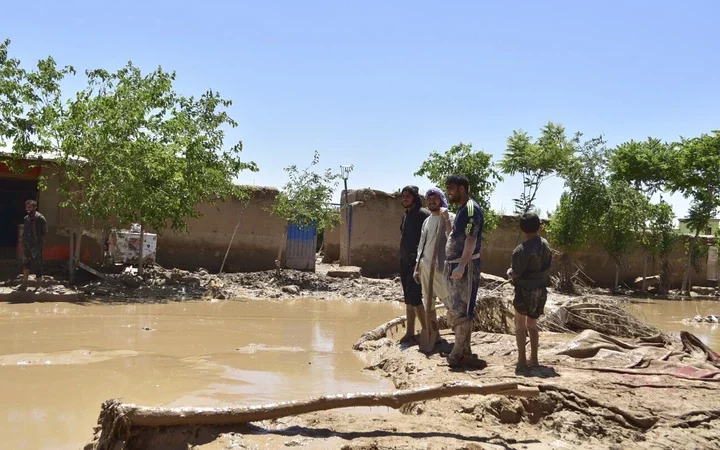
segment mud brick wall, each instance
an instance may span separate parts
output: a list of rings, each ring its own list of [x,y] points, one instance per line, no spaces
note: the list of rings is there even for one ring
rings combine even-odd
[[[341,213],[341,224],[330,230],[325,230],[323,245],[323,263],[334,263],[340,260],[340,244],[345,227],[344,213]]]
[[[268,270],[274,268],[280,242],[285,226],[284,222],[267,211],[271,206],[278,192],[275,188],[255,188],[252,199],[248,202],[235,200],[200,205],[197,209],[204,215],[200,219],[189,221],[189,233],[179,233],[168,230],[163,231],[158,238],[157,263],[163,266],[192,270],[202,267],[214,273],[219,270],[239,218],[240,222],[223,271],[231,272]]]
[[[349,201],[354,205],[348,264],[361,267],[364,276],[385,276],[398,272],[399,262],[400,221],[404,211],[400,202],[399,196],[369,189],[348,192]],[[512,251],[517,246],[519,225],[517,218],[505,215],[501,220],[497,229],[487,236],[483,243],[481,256],[484,272],[503,277],[510,264]],[[615,278],[615,266],[602,248],[597,245],[591,245],[581,250],[570,253],[573,259],[580,262],[586,275],[600,286],[613,286]],[[343,261],[345,251],[342,238],[348,226],[344,223],[335,229],[326,233],[326,250],[325,261]],[[632,287],[634,279],[643,274],[643,256],[641,251],[637,251],[629,257],[620,272],[620,281]],[[685,240],[681,239],[670,257],[674,267],[673,285],[678,287],[682,280],[685,261]],[[702,260],[699,273],[693,273],[693,285],[709,286],[713,283],[706,280],[706,261]],[[649,260],[647,268],[647,275],[659,274],[660,262]]]
[[[361,267],[363,275],[373,277],[391,274],[399,271],[399,250],[401,218],[404,212],[399,196],[371,189],[348,191],[348,200],[352,206],[352,218],[349,253],[350,257],[348,264]],[[340,260],[344,262],[345,256],[342,248]]]
[[[256,271],[274,268],[279,244],[284,228],[284,222],[267,212],[278,193],[277,189],[252,187],[254,195],[249,202],[232,200],[225,202],[218,202],[214,205],[204,204],[197,206],[203,217],[189,222],[189,233],[181,233],[163,229],[158,239],[157,263],[166,267],[193,270],[203,267],[212,272],[219,270],[238,219],[241,220],[225,265],[225,271]],[[39,194],[40,209],[47,219],[50,230],[47,239],[58,259],[64,259],[69,251],[65,243],[69,243],[66,228],[76,223],[74,210],[60,206],[60,197],[58,191],[58,177],[53,166],[42,167],[48,188]],[[111,224],[96,222],[93,228],[99,233],[89,232],[83,237],[83,258],[86,262],[100,262],[102,253],[102,240],[99,230]]]

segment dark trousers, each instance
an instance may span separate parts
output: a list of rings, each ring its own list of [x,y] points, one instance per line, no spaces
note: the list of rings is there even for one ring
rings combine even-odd
[[[412,306],[422,306],[422,290],[421,285],[416,282],[414,278],[415,260],[408,260],[406,261],[401,261],[400,276],[404,294],[404,300],[407,305]]]
[[[34,271],[37,277],[43,277],[43,250],[42,243],[33,245],[23,243],[23,261],[22,265],[23,269]]]

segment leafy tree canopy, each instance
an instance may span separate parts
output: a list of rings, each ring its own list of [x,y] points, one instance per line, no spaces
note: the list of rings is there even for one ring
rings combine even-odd
[[[515,213],[519,215],[532,210],[539,187],[544,180],[556,174],[568,165],[577,149],[579,141],[579,134],[571,139],[567,138],[565,128],[561,125],[550,122],[542,128],[540,137],[535,140],[523,130],[513,131],[513,135],[507,139],[507,147],[502,160],[498,164],[503,173],[510,175],[521,174],[523,178],[523,192],[519,198],[513,200],[515,204]]]
[[[71,67],[58,68],[52,57],[39,61],[34,71],[22,69],[19,61],[8,57],[9,41],[5,41],[0,49],[0,137],[12,140],[14,157],[25,158],[36,153],[51,153],[60,173],[59,182],[64,205],[75,209],[82,225],[94,220],[115,218],[123,224],[137,222],[159,231],[167,227],[187,231],[187,220],[199,217],[196,204],[245,194],[233,181],[244,170],[258,171],[254,163],[240,161],[242,145],[239,141],[228,149],[224,147],[225,128],[238,126],[225,110],[232,103],[211,90],[197,98],[180,95],[174,91],[175,73],[169,73],[160,68],[144,76],[132,62],[115,72],[100,69],[86,71],[86,87],[74,95],[63,95],[61,81],[76,71]]]
[[[631,252],[640,241],[649,212],[650,205],[646,197],[626,182],[617,180],[610,183],[605,193],[606,197],[606,207],[601,216],[598,225],[598,236],[608,254],[619,267],[623,264],[626,256]]]
[[[573,250],[581,247],[597,234],[597,227],[603,213],[608,207],[605,179],[608,151],[603,138],[594,138],[582,143],[578,148],[578,152],[559,173],[565,180],[565,190],[561,196],[559,204],[551,219],[548,229],[549,236],[554,245],[564,250]]]
[[[651,196],[656,192],[663,190],[668,184],[671,174],[675,167],[677,153],[671,145],[654,138],[649,138],[645,142],[631,141],[622,144],[615,149],[609,162],[609,168],[613,179],[632,183],[638,189]]]
[[[498,182],[502,181],[502,177],[492,163],[492,155],[481,151],[474,151],[471,144],[458,143],[443,154],[436,151],[432,152],[414,175],[419,176],[424,176],[441,189],[445,189],[445,181],[450,175],[460,174],[468,177],[469,191],[469,196],[476,200],[483,210],[485,218],[485,224],[484,231],[487,233],[493,230],[497,225],[499,218],[491,209],[490,198]],[[454,212],[458,209],[450,205]]]
[[[672,192],[679,192],[685,197],[691,199],[691,207],[689,211],[688,223],[692,230],[701,230],[707,226],[710,219],[714,217],[720,209],[720,131],[716,131],[710,134],[703,134],[698,137],[690,139],[683,139],[678,143],[674,144],[677,149],[677,162],[674,167],[669,178],[669,187]]]
[[[312,169],[319,164],[320,154],[316,151],[309,167],[301,171],[294,164],[284,169],[288,175],[288,181],[277,197],[271,210],[272,214],[287,220],[291,223],[302,226],[310,226],[315,225],[320,230],[331,228],[340,222],[340,214],[338,209],[331,205],[334,193],[341,175],[328,169],[322,174],[317,173]]]

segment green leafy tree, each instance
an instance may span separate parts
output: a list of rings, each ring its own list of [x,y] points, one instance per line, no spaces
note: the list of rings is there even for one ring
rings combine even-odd
[[[200,217],[196,207],[199,203],[246,195],[233,181],[244,170],[257,171],[255,163],[240,161],[241,142],[225,150],[223,128],[237,126],[224,109],[232,104],[211,90],[199,98],[181,96],[173,90],[174,74],[158,69],[145,75],[131,63],[114,73],[103,70],[86,71],[87,87],[65,101],[61,88],[62,78],[75,71],[70,67],[58,69],[52,58],[40,61],[36,70],[24,71],[16,59],[7,58],[8,41],[0,51],[0,75],[2,136],[12,140],[14,157],[24,158],[33,153],[52,153],[59,173],[59,190],[65,206],[75,210],[79,229],[92,227],[96,221],[114,220],[120,224],[140,223],[159,232],[165,228],[186,231],[188,220]],[[75,258],[79,255],[80,239],[76,239]]]
[[[676,164],[671,172],[668,185],[671,192],[679,192],[686,198],[692,199],[687,222],[689,228],[694,232],[688,247],[688,256],[681,289],[681,293],[689,294],[691,287],[691,274],[693,262],[696,258],[697,243],[700,234],[708,225],[710,221],[720,210],[720,130],[691,139],[683,139],[673,146],[676,150]]]
[[[575,266],[569,253],[582,247],[599,234],[598,227],[603,213],[607,208],[607,200],[605,180],[607,160],[606,142],[600,137],[583,142],[579,147],[577,154],[559,174],[565,180],[565,189],[561,196],[557,209],[552,216],[547,230],[550,240],[562,253],[559,263],[559,275],[558,290],[565,293],[575,293],[574,277]]]
[[[605,192],[606,198],[606,207],[601,215],[598,230],[598,237],[604,248],[614,263],[616,268],[614,289],[619,289],[619,276],[620,270],[625,264],[628,256],[642,240],[649,212],[649,204],[648,199],[629,184],[622,181],[612,181]]]
[[[270,211],[274,215],[286,221],[286,225],[280,243],[276,265],[276,274],[279,275],[282,258],[282,253],[286,245],[287,225],[293,224],[305,227],[314,226],[319,230],[323,230],[334,227],[340,223],[340,211],[331,204],[340,179],[340,174],[328,169],[321,174],[315,172],[313,168],[319,164],[320,156],[316,150],[310,166],[300,171],[296,165],[289,166],[284,169],[288,175],[288,180],[278,195]]]
[[[648,231],[645,235],[649,243],[648,247],[652,255],[660,259],[661,268],[660,273],[659,294],[666,295],[669,291],[671,284],[672,272],[672,264],[670,256],[676,245],[679,237],[674,226],[674,221],[675,215],[670,205],[662,199],[657,205],[651,205],[649,227]]]
[[[492,155],[481,151],[474,151],[471,144],[458,143],[443,154],[436,151],[432,152],[414,175],[419,176],[424,176],[442,189],[445,185],[446,178],[455,174],[462,174],[468,178],[469,190],[470,197],[477,201],[483,210],[485,222],[483,231],[487,234],[496,228],[499,220],[498,215],[490,208],[490,198],[498,182],[502,181],[502,177],[492,163]],[[454,211],[458,208],[451,206]]]
[[[609,161],[609,169],[613,180],[621,180],[632,183],[636,189],[644,193],[649,198],[658,192],[665,190],[676,163],[676,154],[671,145],[655,138],[649,138],[645,141],[629,141],[618,146],[614,151]]]
[[[522,175],[523,183],[523,191],[519,198],[513,199],[515,206],[515,215],[521,215],[533,210],[538,190],[543,181],[555,175],[569,164],[573,157],[579,143],[579,135],[568,140],[564,126],[550,122],[542,128],[540,137],[535,140],[524,131],[513,131],[513,135],[507,139],[507,147],[502,159],[498,164],[504,174],[513,176],[518,173]]]
[[[67,108],[63,100],[60,84],[66,76],[75,75],[76,71],[72,66],[59,67],[52,56],[38,62],[36,68],[30,71],[23,68],[20,61],[9,54],[10,40],[5,40],[0,45],[0,144],[11,146],[14,156],[29,156],[52,155],[58,166],[69,168],[71,173],[77,172],[77,155],[63,154],[59,147],[63,140],[64,126],[67,114]],[[45,176],[39,178],[40,190],[45,188]],[[25,170],[16,164],[10,164],[14,170]]]
[[[670,145],[654,138],[649,138],[645,141],[631,141],[621,144],[613,151],[609,161],[610,179],[614,182],[632,183],[636,191],[644,195],[647,207],[637,210],[635,214],[641,234],[639,239],[643,254],[643,279],[641,290],[646,291],[646,284],[648,256],[655,255],[653,236],[648,233],[647,225],[651,220],[651,200],[656,193],[664,191],[667,187],[672,169],[673,171],[675,155]],[[639,216],[640,211],[645,213],[645,217]]]
[[[83,135],[91,142],[103,142],[102,147],[110,150],[119,163],[115,165],[115,177],[123,182],[112,191],[104,190],[101,196],[108,196],[106,203],[114,205],[116,214],[121,223],[140,223],[143,231],[146,227],[159,231],[167,227],[181,231],[187,231],[187,219],[199,217],[196,205],[203,202],[247,197],[248,193],[233,183],[233,179],[243,170],[258,170],[253,163],[242,162],[239,157],[243,144],[238,143],[228,150],[223,149],[225,126],[237,126],[224,109],[231,106],[231,102],[222,98],[217,92],[209,91],[198,98],[181,96],[172,90],[175,73],[168,73],[159,68],[146,75],[131,63],[114,73],[103,70],[88,72],[89,87],[79,95],[84,121],[93,124]]]

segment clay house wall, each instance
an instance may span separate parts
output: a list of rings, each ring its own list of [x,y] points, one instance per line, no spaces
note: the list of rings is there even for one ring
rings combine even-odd
[[[362,189],[348,193],[353,212],[349,248],[346,242],[347,224],[345,219],[338,228],[326,233],[326,261],[340,261],[345,264],[359,266],[365,276],[387,276],[399,272],[400,221],[404,211],[399,196],[371,189]],[[503,277],[510,264],[512,251],[523,236],[518,237],[519,224],[518,219],[512,216],[503,216],[500,221],[498,228],[485,237],[481,252],[483,272]],[[615,265],[600,246],[594,244],[570,253],[575,261],[579,261],[586,278],[601,286],[613,286],[615,278]],[[643,274],[643,253],[639,250],[629,256],[620,273],[620,281],[632,287],[635,278]],[[673,286],[681,284],[685,263],[685,236],[678,243],[671,256],[674,269]],[[693,274],[693,285],[711,285],[706,279],[706,260],[700,263],[699,272]],[[648,276],[660,273],[660,262],[649,258],[647,272]],[[332,249],[333,254],[327,255],[328,249]]]

